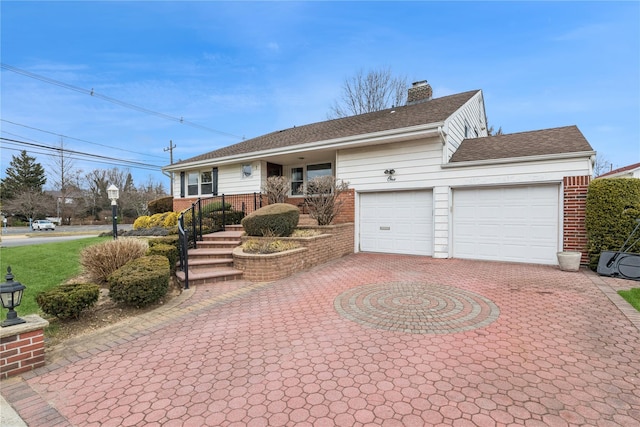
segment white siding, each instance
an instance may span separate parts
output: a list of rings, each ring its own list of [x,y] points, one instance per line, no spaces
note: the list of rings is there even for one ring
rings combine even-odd
[[[337,156],[336,177],[350,183],[350,187],[359,191],[365,191],[424,188],[426,177],[435,178],[441,171],[441,142],[434,138],[407,142],[401,142],[363,148],[340,150]],[[394,177],[396,181],[389,181],[384,173],[387,168],[396,170]]]
[[[443,186],[438,186],[433,188],[434,222],[434,247],[433,254],[434,258],[447,258],[449,255],[449,223],[450,201],[450,196],[451,192],[449,187]]]
[[[252,175],[249,177],[244,177],[242,173],[242,164],[241,163],[230,165],[220,166],[218,174],[219,179],[218,194],[243,194],[256,192],[260,192],[261,186],[261,162],[255,161],[251,162],[252,167]]]
[[[448,162],[451,157],[465,137],[465,125],[469,127],[470,133],[466,138],[475,138],[477,130],[477,137],[487,136],[487,121],[485,115],[482,91],[475,95],[445,121],[444,129],[447,141],[444,161]]]

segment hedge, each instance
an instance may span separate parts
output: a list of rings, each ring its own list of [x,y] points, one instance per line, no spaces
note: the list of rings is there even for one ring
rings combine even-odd
[[[296,206],[285,203],[277,203],[268,205],[253,212],[240,221],[246,233],[250,236],[285,237],[291,235],[298,224],[299,218],[299,210]]]
[[[156,302],[167,293],[169,286],[170,270],[169,261],[166,256],[156,255],[149,255],[133,260],[129,262],[109,276],[109,295],[114,301],[128,305],[138,307],[143,307]]]
[[[75,284],[64,284],[44,292],[39,293],[36,297],[36,302],[44,313],[54,316],[62,320],[71,319],[77,319],[83,310],[95,304],[99,298],[99,286],[95,284],[79,283]]]
[[[618,251],[637,223],[635,219],[640,218],[640,180],[631,178],[600,178],[592,181],[589,186],[586,204],[585,223],[588,241],[587,246],[590,267],[596,270],[601,251]]]

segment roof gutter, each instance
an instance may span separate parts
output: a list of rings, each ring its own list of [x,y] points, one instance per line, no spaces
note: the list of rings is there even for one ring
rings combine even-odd
[[[403,128],[389,130],[362,135],[358,135],[284,147],[273,149],[240,154],[231,156],[207,159],[197,161],[166,166],[161,170],[168,171],[172,171],[196,168],[200,166],[215,164],[222,165],[237,163],[240,161],[248,161],[260,159],[269,156],[273,156],[300,153],[304,152],[331,149],[335,150],[349,148],[364,145],[375,145],[414,139],[438,135],[444,122],[439,122]]]
[[[451,168],[464,167],[487,166],[492,165],[512,163],[531,162],[555,160],[579,158],[591,158],[591,156],[595,155],[595,151],[584,151],[580,152],[561,153],[533,156],[511,157],[505,158],[455,162],[450,162],[442,165],[442,168],[446,169]]]

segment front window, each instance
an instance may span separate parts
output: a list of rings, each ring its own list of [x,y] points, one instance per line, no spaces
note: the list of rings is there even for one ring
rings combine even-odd
[[[187,194],[191,196],[196,195],[198,195],[198,179],[199,173],[197,172],[189,172],[188,175],[187,189],[188,188]]]
[[[331,163],[321,163],[323,164],[309,165],[307,167],[307,182],[315,178],[325,176],[331,176],[332,174]]]
[[[314,178],[326,176],[332,176],[333,172],[331,163],[323,163],[319,164],[311,164],[304,167],[295,167],[291,168],[291,196],[300,196],[304,194],[304,185]]]
[[[212,173],[211,171],[201,172],[201,180],[200,184],[201,192],[200,194],[212,194],[213,192],[213,188]]]
[[[303,168],[301,167],[291,168],[291,195],[303,195]]]
[[[250,164],[243,164],[242,167],[242,176],[243,178],[247,178],[252,176],[252,165]]]

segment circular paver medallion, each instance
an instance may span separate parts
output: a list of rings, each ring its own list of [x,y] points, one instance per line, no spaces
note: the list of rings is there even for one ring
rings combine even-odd
[[[433,284],[410,282],[396,282],[365,285],[350,289],[337,296],[334,302],[335,309],[341,316],[366,326],[384,330],[418,334],[444,334],[466,331],[487,326],[499,317],[499,309],[491,300],[472,292],[453,287]]]

